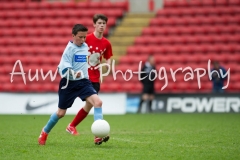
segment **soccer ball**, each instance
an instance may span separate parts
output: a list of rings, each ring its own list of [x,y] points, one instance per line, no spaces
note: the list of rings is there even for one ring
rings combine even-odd
[[[105,137],[106,136],[110,133],[110,127],[109,123],[105,120],[98,120],[94,121],[91,127],[91,130],[94,136],[101,138]]]

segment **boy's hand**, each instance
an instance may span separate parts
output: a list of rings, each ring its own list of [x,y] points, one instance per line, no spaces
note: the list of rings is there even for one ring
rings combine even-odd
[[[80,78],[81,74],[81,72],[78,72],[76,76],[76,78]]]

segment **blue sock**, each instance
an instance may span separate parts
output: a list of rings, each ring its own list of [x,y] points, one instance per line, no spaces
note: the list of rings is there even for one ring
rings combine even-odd
[[[99,108],[94,107],[94,121],[101,119],[103,119],[102,108],[101,107]]]
[[[45,131],[43,132],[49,133],[54,126],[55,126],[59,119],[59,118],[56,113],[53,113],[50,117],[50,118],[43,130]]]

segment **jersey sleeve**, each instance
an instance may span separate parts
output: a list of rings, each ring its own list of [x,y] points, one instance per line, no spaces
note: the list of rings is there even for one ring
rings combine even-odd
[[[112,47],[109,41],[105,52],[104,53],[103,57],[107,60],[112,57],[113,53],[112,55]]]
[[[73,56],[72,54],[73,52],[71,48],[71,47],[67,48],[66,47],[66,51],[65,49],[60,63],[59,68],[62,74],[65,74],[68,68],[73,68],[72,66]]]

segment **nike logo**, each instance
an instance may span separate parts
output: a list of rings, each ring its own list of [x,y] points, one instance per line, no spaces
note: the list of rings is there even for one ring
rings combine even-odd
[[[53,100],[55,101],[49,101],[51,102],[44,103],[40,105],[34,106],[30,105],[29,100],[26,105],[26,109],[27,111],[31,111],[39,108],[48,106],[49,105],[57,102],[57,100]]]

